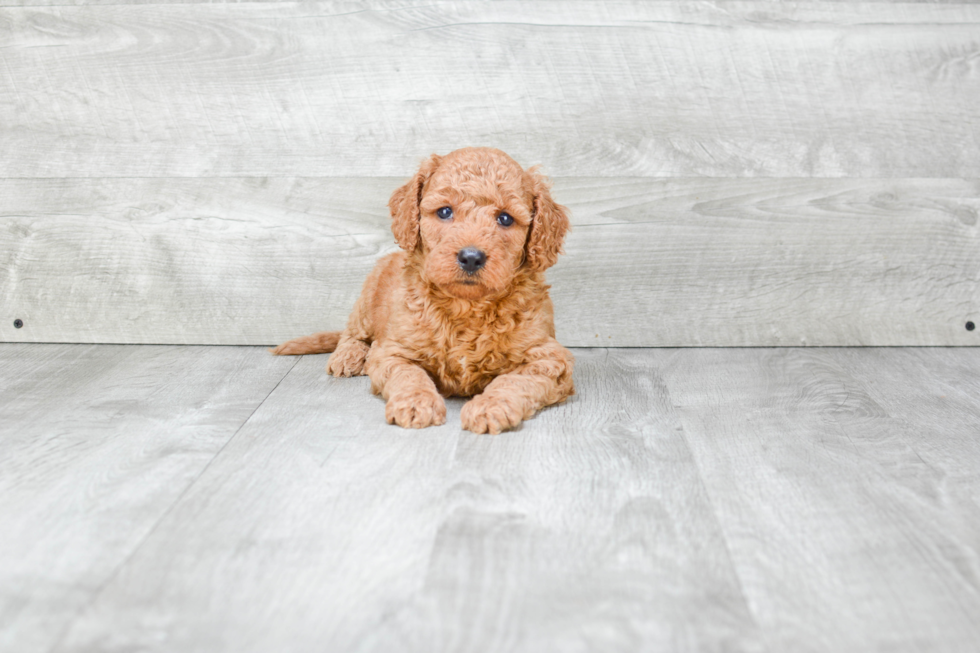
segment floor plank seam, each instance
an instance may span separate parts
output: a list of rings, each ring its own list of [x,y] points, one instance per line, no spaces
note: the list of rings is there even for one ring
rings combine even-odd
[[[697,472],[698,481],[707,499],[714,520],[722,539],[729,566],[736,581],[740,595],[753,625],[759,633],[767,651],[773,650],[768,641],[767,634],[760,624],[757,613],[745,589],[744,582],[734,559],[726,530],[719,515],[719,511],[716,501],[705,480],[702,466],[689,440],[686,427],[682,416],[678,414],[677,418],[680,423],[682,438]],[[679,407],[675,405],[672,399],[668,381],[664,378],[664,386],[671,404],[676,411]]]
[[[214,462],[237,436],[256,413],[266,402],[279,386],[298,364],[303,357],[299,355],[293,364],[282,376],[276,384],[248,415],[208,462],[201,470],[186,486],[167,509],[119,564],[107,577],[99,588],[68,622],[47,653],[55,653],[84,613],[93,605],[119,574],[129,563],[183,499],[204,475]]]

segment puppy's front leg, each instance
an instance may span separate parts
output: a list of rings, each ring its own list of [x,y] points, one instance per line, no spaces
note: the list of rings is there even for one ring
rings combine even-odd
[[[368,360],[366,370],[372,382],[372,391],[386,399],[385,413],[387,422],[407,428],[424,428],[430,426],[444,424],[446,419],[446,406],[433,381],[426,371],[414,363],[398,355],[382,354],[374,356],[373,351]]]
[[[494,379],[481,394],[476,396],[462,407],[461,420],[463,428],[476,433],[498,434],[503,430],[514,428],[543,407],[562,402],[574,393],[572,378],[574,360],[570,352],[554,341],[545,345],[528,350],[529,361],[515,370]]]

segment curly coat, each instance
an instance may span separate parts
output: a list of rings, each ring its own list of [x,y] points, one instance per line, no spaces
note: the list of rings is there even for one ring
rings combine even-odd
[[[281,355],[333,352],[326,370],[336,377],[368,374],[374,391],[386,399],[386,420],[404,427],[418,428],[445,423],[446,409],[443,396],[474,396],[461,410],[462,427],[477,433],[494,433],[513,428],[545,406],[561,402],[573,394],[573,355],[555,340],[553,310],[543,272],[557,261],[569,223],[566,209],[553,201],[547,180],[533,168],[525,170],[502,151],[489,148],[468,148],[427,158],[412,179],[394,192],[389,202],[393,234],[402,251],[383,257],[368,277],[343,332],[325,332],[288,341],[271,351]],[[478,250],[486,258],[477,271],[466,270],[460,257],[466,248]]]

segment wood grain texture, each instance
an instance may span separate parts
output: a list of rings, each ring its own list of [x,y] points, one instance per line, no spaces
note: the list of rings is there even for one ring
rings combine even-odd
[[[159,4],[168,5],[203,4],[239,4],[243,0],[0,0],[0,7],[90,6]],[[905,4],[954,4],[958,5],[975,4],[979,0],[860,0],[866,4],[880,3]],[[850,3],[854,0],[809,0],[811,4],[822,3]],[[283,0],[247,0],[251,4],[266,2],[279,2]],[[690,0],[658,0],[662,2],[685,2]],[[771,0],[778,3],[783,0]],[[730,0],[719,0],[724,3]]]
[[[864,180],[818,179],[596,179],[556,179],[554,197],[571,208],[573,225],[564,256],[550,273],[559,339],[570,346],[961,345],[980,345],[980,331],[965,330],[968,319],[980,324],[980,183],[973,179]],[[385,202],[402,179],[126,179],[0,180],[0,341],[243,344],[274,344],[304,333],[342,328],[368,271],[379,256],[394,249]]]
[[[243,0],[0,0],[0,7],[13,7],[82,6],[127,5],[161,4],[167,5],[206,4],[239,4]],[[875,3],[922,4],[975,4],[979,0],[861,0],[864,4]],[[851,3],[855,0],[809,0],[811,4],[820,3]],[[278,3],[283,0],[246,0],[251,4],[266,2]],[[690,0],[658,0],[662,2],[685,2]],[[771,0],[778,3],[783,0]],[[724,2],[729,0],[720,0]]]
[[[4,132],[0,177],[205,176],[400,176],[431,151],[448,151],[464,145],[496,145],[523,161],[543,162],[559,176],[723,176],[980,177],[980,139],[975,118],[980,78],[977,60],[980,7],[974,4],[720,2],[447,2],[381,1],[341,2],[110,5],[0,8],[0,119]]]
[[[0,429],[0,650],[22,652],[225,651],[570,651],[968,651],[980,637],[980,509],[976,471],[980,462],[980,349],[576,349],[578,395],[499,437],[477,436],[459,431],[460,400],[451,400],[446,426],[416,432],[383,424],[383,402],[369,393],[367,378],[332,379],[322,371],[328,356],[276,360],[261,349],[0,345]]]
[[[56,651],[394,651],[500,651],[635,650],[760,651],[760,636],[743,599],[710,505],[657,373],[641,359],[582,350],[577,371],[581,394],[569,404],[544,411],[517,431],[492,438],[459,432],[460,401],[450,401],[447,425],[418,432],[383,424],[383,402],[369,394],[367,379],[331,379],[322,372],[327,356],[306,357],[298,364],[138,552],[77,621]]]
[[[0,281],[4,316],[0,340],[239,344],[275,344],[315,324],[342,326],[376,257],[394,247],[385,203],[395,184],[393,180],[350,182],[343,180],[200,180],[130,179],[124,180],[1,180]],[[15,317],[24,320],[23,329],[12,328]],[[306,315],[297,323],[294,311]]]
[[[922,350],[909,348],[882,355],[858,349],[843,352],[839,361],[851,377],[864,386],[869,397],[903,425],[902,434],[908,444],[929,468],[921,475],[927,480],[921,483],[920,494],[934,504],[940,501],[949,506],[951,513],[944,521],[944,527],[964,541],[976,540],[975,521],[957,519],[980,506],[980,476],[976,462],[980,457],[980,442],[977,417],[980,413],[980,376],[976,352],[953,349]],[[961,569],[972,569],[974,588],[980,587],[980,573],[974,561],[955,558],[955,549],[949,548],[950,561]]]
[[[980,351],[828,350],[687,350],[664,363],[662,372],[722,527],[747,598],[772,650],[825,651],[903,650],[959,651],[973,648],[980,637],[975,615],[980,613],[980,518],[975,479],[978,466],[976,435],[980,428],[976,402],[957,396],[941,414],[933,409],[940,393],[951,384],[974,388],[980,365]],[[894,372],[918,369],[919,377]]]
[[[0,651],[15,653],[49,652],[84,607],[98,595],[168,511],[295,363],[257,355],[254,349],[37,345],[0,345],[0,609]]]

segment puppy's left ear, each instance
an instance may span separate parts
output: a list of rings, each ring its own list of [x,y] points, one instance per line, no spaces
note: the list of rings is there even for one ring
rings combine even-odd
[[[443,157],[433,154],[422,163],[418,172],[407,183],[394,191],[388,203],[392,219],[392,231],[396,241],[405,251],[412,252],[420,245],[419,225],[420,215],[419,207],[422,197],[423,186],[438,166]]]
[[[526,246],[526,264],[531,270],[542,271],[554,265],[560,253],[565,236],[570,227],[567,208],[554,202],[550,192],[550,183],[547,178],[538,172],[537,167],[533,167],[527,171],[534,194],[532,219]]]

